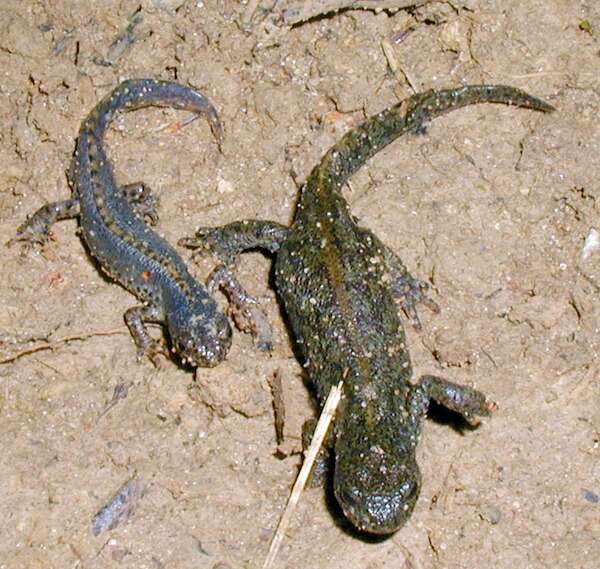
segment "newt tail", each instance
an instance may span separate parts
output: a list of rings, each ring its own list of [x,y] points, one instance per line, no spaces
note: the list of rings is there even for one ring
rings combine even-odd
[[[409,132],[423,133],[427,122],[441,115],[466,106],[482,103],[498,103],[550,113],[556,109],[546,102],[517,88],[501,85],[468,85],[458,89],[430,90],[416,94],[373,116],[345,135],[326,153],[309,178],[303,194],[314,192],[322,195],[324,191],[338,191],[346,181],[372,157],[385,147],[402,135]]]

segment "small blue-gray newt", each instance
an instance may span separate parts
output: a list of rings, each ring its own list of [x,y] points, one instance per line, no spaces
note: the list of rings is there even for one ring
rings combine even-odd
[[[173,82],[141,79],[123,81],[90,112],[80,129],[69,177],[72,193],[71,199],[43,206],[18,228],[16,237],[11,241],[24,241],[26,245],[43,244],[49,239],[51,225],[59,220],[78,217],[83,239],[89,251],[105,273],[139,298],[144,304],[125,311],[125,320],[137,345],[139,358],[146,355],[158,366],[158,355],[164,351],[161,343],[153,339],[147,330],[146,323],[160,323],[165,325],[171,342],[171,350],[181,357],[182,362],[195,366],[214,366],[223,360],[231,344],[231,329],[227,318],[219,310],[208,289],[192,277],[180,255],[148,225],[157,221],[156,201],[146,186],[139,184],[118,186],[103,145],[105,132],[111,120],[118,111],[128,111],[150,106],[161,106],[191,111],[207,118],[219,145],[222,138],[222,129],[216,110],[210,101],[198,91]],[[232,288],[228,291],[240,310],[248,298],[241,299]],[[234,282],[231,275],[220,273],[230,278],[227,283],[210,283],[225,286]]]
[[[496,405],[474,388],[462,386],[429,374],[411,383],[412,369],[397,303],[411,320],[417,325],[416,303],[423,301],[434,310],[438,307],[425,295],[425,285],[410,275],[399,257],[372,233],[356,224],[340,191],[346,180],[374,155],[402,134],[423,132],[427,121],[449,111],[477,103],[501,103],[547,112],[554,110],[548,103],[510,86],[479,85],[419,93],[372,117],[346,135],[328,151],[304,183],[291,227],[271,222],[252,220],[237,222],[218,228],[200,228],[194,238],[181,240],[183,245],[212,251],[228,268],[233,266],[239,253],[259,247],[275,255],[274,283],[305,369],[322,405],[332,386],[344,379],[345,387],[332,435],[335,466],[333,483],[334,493],[345,515],[359,530],[375,534],[389,534],[399,529],[411,515],[419,494],[421,477],[414,454],[430,399],[462,415],[470,424],[477,424],[479,416],[488,416]]]

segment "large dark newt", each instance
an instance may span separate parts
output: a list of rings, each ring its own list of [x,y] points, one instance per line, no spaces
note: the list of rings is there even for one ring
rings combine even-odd
[[[435,304],[424,295],[425,285],[411,276],[398,256],[382,243],[372,232],[356,225],[340,189],[347,179],[373,155],[404,133],[423,133],[427,121],[449,111],[477,103],[500,103],[549,112],[554,108],[541,100],[513,87],[479,85],[417,94],[371,118],[347,134],[328,151],[304,184],[292,225],[288,228],[277,223],[249,220],[214,228],[201,228],[194,239],[183,240],[185,245],[213,250],[226,265],[232,265],[241,251],[260,247],[275,254],[275,285],[304,365],[322,405],[331,387],[344,378],[345,386],[332,437],[335,458],[334,493],[346,516],[361,530],[376,534],[390,534],[402,526],[411,514],[419,494],[421,477],[415,458],[415,449],[430,399],[460,414],[470,423],[477,424],[477,416],[487,416],[496,406],[479,391],[430,375],[411,383],[412,369],[397,304],[417,324],[416,305],[421,300],[435,309]]]

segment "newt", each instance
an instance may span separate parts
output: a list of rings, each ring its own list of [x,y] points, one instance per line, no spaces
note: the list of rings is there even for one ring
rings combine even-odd
[[[516,88],[497,85],[476,85],[446,90],[431,90],[415,95],[375,115],[345,135],[324,156],[303,184],[292,224],[288,227],[269,221],[247,220],[215,228],[199,228],[195,237],[181,240],[183,245],[214,253],[225,267],[233,268],[238,255],[249,249],[262,249],[274,255],[274,284],[302,362],[322,406],[332,386],[343,379],[345,383],[332,434],[334,462],[333,491],[345,515],[358,530],[384,536],[398,530],[410,518],[419,494],[422,478],[414,455],[430,399],[463,416],[468,423],[477,425],[479,416],[488,416],[497,406],[480,391],[429,374],[412,383],[412,369],[399,307],[418,328],[417,303],[422,302],[436,311],[437,305],[426,296],[426,284],[411,276],[399,257],[368,230],[357,225],[340,190],[347,179],[380,150],[405,133],[423,133],[427,122],[444,113],[476,103],[500,103],[547,112],[554,111],[551,105]]]
[[[45,243],[49,239],[51,226],[59,220],[78,218],[83,241],[104,272],[135,295],[144,304],[127,309],[124,318],[138,349],[138,357],[148,356],[155,365],[159,364],[159,354],[165,352],[162,344],[150,336],[146,323],[160,323],[166,327],[171,343],[171,350],[179,355],[185,365],[212,367],[222,361],[230,348],[232,337],[229,321],[220,310],[206,287],[193,278],[181,257],[171,245],[150,228],[157,222],[156,200],[148,188],[141,183],[118,186],[103,144],[105,132],[117,112],[134,110],[149,106],[159,106],[187,110],[207,119],[220,147],[222,138],[222,128],[215,107],[204,95],[194,89],[172,82],[141,79],[123,81],[93,109],[81,125],[68,179],[72,190],[71,199],[44,205],[22,224],[11,242],[22,241],[28,246]],[[243,313],[252,299],[238,295],[233,276],[221,271],[220,277],[227,277],[227,282],[210,282],[209,289],[220,285],[227,289],[232,303]]]

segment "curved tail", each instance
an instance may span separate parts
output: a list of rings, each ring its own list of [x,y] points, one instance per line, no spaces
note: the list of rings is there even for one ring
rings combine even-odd
[[[426,122],[440,115],[465,106],[481,103],[501,103],[546,112],[555,111],[554,107],[542,100],[514,87],[499,85],[470,85],[459,88],[444,90],[431,90],[411,96],[398,104],[371,117],[362,124],[348,133],[326,153],[319,165],[314,169],[308,181],[305,192],[318,192],[325,187],[336,193],[345,181],[376,153],[406,132],[423,132]]]
[[[154,79],[137,79],[123,81],[97,105],[84,122],[81,130],[91,130],[100,140],[110,121],[117,112],[123,110],[134,110],[149,106],[160,106],[192,111],[207,118],[220,147],[222,140],[222,127],[216,110],[212,103],[201,93],[193,89],[174,82],[153,80]]]

